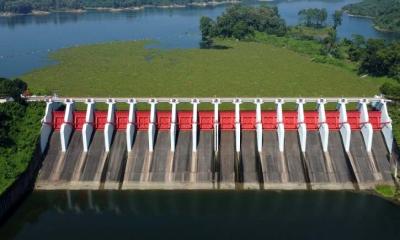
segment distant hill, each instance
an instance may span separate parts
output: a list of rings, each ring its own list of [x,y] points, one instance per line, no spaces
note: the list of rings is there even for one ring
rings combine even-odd
[[[400,0],[365,0],[362,2],[348,5],[343,8],[347,12],[352,15],[371,17],[374,18],[375,25],[378,30],[387,31],[400,32]]]

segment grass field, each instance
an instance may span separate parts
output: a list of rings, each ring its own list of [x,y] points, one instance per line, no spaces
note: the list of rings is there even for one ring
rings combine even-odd
[[[57,60],[58,64],[34,71],[21,77],[29,84],[31,91],[38,93],[48,90],[57,93],[62,96],[117,96],[121,97],[140,96],[189,96],[220,96],[281,96],[327,96],[371,96],[379,92],[379,86],[388,79],[379,78],[361,78],[351,71],[337,66],[312,62],[311,58],[287,49],[263,43],[226,41],[217,42],[227,47],[227,49],[204,50],[200,49],[168,50],[148,49],[144,47],[149,42],[117,42],[85,46],[61,50],[51,55],[52,59]]]

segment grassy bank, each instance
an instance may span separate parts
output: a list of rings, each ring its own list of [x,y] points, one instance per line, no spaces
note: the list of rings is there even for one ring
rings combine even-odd
[[[85,46],[60,50],[50,57],[60,63],[34,71],[22,77],[34,92],[52,91],[64,96],[215,96],[370,96],[378,93],[380,85],[388,79],[382,78],[361,78],[354,72],[337,66],[313,62],[310,56],[298,53],[284,47],[271,44],[250,42],[218,41],[218,45],[223,45],[227,49],[216,49],[206,50],[202,49],[168,50],[145,49],[146,42],[117,42]]]
[[[377,185],[374,190],[377,195],[382,197],[393,202],[397,204],[400,204],[400,197],[399,190],[396,186],[390,185]]]
[[[0,126],[0,193],[2,193],[27,167],[35,149],[39,134],[41,125],[40,121],[43,116],[45,105],[42,103],[21,104],[17,103],[6,103],[4,104],[0,104],[0,117],[1,121]]]

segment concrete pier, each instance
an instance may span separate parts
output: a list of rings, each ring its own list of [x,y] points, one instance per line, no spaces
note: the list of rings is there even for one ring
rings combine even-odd
[[[256,145],[256,131],[243,131],[242,136],[242,143],[241,156],[240,171],[243,187],[245,189],[259,189],[260,185],[263,181],[262,177],[259,175],[260,169],[260,161]]]
[[[112,143],[107,163],[103,172],[102,181],[104,189],[120,189],[122,184],[124,173],[126,162],[127,154],[126,141],[126,137],[125,132],[119,131],[115,133],[113,144]]]
[[[313,188],[321,188],[325,184],[329,183],[329,178],[327,170],[327,167],[325,163],[325,159],[322,146],[320,139],[319,132],[317,131],[308,131],[307,136],[307,143],[305,157],[308,173],[312,187]]]
[[[128,154],[123,183],[122,188],[125,189],[129,189],[140,188],[141,184],[140,183],[144,162],[148,155],[149,154],[148,149],[148,133],[145,131],[137,131],[133,144],[132,151]]]
[[[81,132],[75,131],[72,136],[70,145],[68,148],[66,153],[64,165],[62,170],[60,176],[59,180],[62,181],[67,182],[71,181],[76,167],[80,159],[83,152],[83,146],[81,143],[82,136]]]
[[[55,164],[62,154],[61,149],[60,136],[59,132],[53,132],[50,138],[47,150],[47,153],[43,161],[42,167],[39,174],[38,178],[39,182],[45,183],[43,182],[48,181],[52,173],[52,170]]]
[[[357,179],[356,179],[350,162],[344,149],[339,131],[332,131],[329,135],[329,139],[328,152],[332,163],[336,181],[339,185],[340,188],[345,189],[354,189],[354,185],[357,184]]]
[[[190,167],[192,152],[192,132],[190,131],[179,131],[178,134],[177,141],[177,145],[174,157],[174,182],[183,184],[181,183],[189,182],[190,178]]]
[[[385,142],[383,134],[379,131],[375,131],[373,136],[372,149],[373,156],[377,165],[378,169],[378,170],[382,175],[384,183],[385,182],[389,182],[393,181],[393,178],[391,173],[390,162],[390,155],[388,150],[385,144]]]
[[[298,137],[297,132],[293,131],[289,131],[285,133],[285,158],[287,163],[288,169],[288,175],[289,183],[295,188],[306,188],[307,178],[306,173],[307,175],[307,171],[305,168],[302,157]]]
[[[235,138],[234,131],[221,131],[220,145],[219,168],[219,180],[218,180],[220,188],[235,188]]]
[[[167,162],[168,158],[170,155],[170,133],[167,131],[158,131],[156,138],[153,158],[152,165],[150,169],[150,180],[151,182],[155,182],[161,184],[165,182],[167,166]]]
[[[82,188],[99,188],[101,179],[103,172],[103,168],[106,161],[107,155],[105,151],[104,138],[104,131],[95,131],[87,156],[86,162],[84,167],[80,178],[80,182],[82,182],[79,187]]]
[[[351,136],[350,147],[350,151],[351,157],[354,163],[354,169],[353,170],[359,178],[359,183],[360,188],[368,188],[375,180],[371,167],[369,164],[369,157],[360,131],[352,131]]]
[[[200,131],[199,138],[199,142],[197,152],[197,184],[203,186],[207,188],[212,188],[214,185],[214,173],[215,167],[213,147],[214,146],[213,137],[213,131]]]

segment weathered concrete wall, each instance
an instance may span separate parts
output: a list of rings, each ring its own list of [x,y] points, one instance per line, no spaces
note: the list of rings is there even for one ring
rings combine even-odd
[[[3,224],[19,205],[25,198],[25,197],[31,193],[34,188],[35,180],[38,172],[41,166],[42,158],[42,154],[38,143],[37,146],[30,162],[27,168],[9,188],[4,192],[0,196],[0,226]]]

